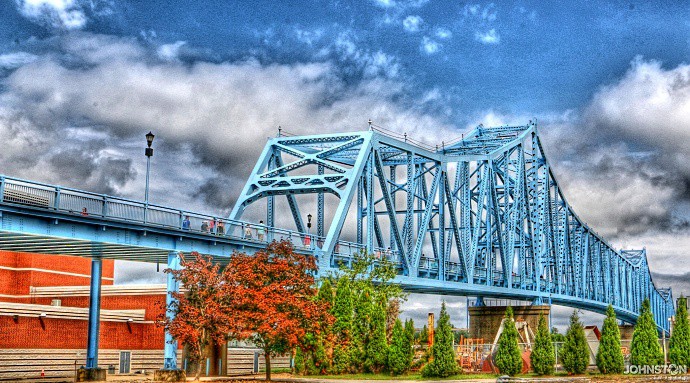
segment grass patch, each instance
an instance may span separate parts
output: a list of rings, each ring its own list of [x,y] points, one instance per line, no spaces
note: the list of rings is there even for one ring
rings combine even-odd
[[[375,374],[368,373],[352,374],[330,375],[307,375],[301,377],[316,379],[331,379],[354,380],[436,380],[443,381],[441,380],[462,379],[494,379],[499,375],[487,373],[470,373],[454,375],[446,378],[430,378],[422,377],[421,373],[417,372],[394,376],[385,373]]]

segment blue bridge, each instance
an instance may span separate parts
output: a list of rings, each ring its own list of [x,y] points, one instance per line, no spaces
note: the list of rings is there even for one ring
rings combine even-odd
[[[0,176],[0,246],[2,250],[92,257],[91,303],[86,367],[97,367],[100,296],[101,260],[105,258],[163,263],[172,268],[179,268],[179,253],[198,252],[212,256],[220,262],[227,261],[234,251],[253,253],[273,240],[291,240],[298,252],[317,256],[320,275],[348,265],[355,254],[364,251],[394,263],[400,272],[395,281],[410,292],[526,300],[539,304],[557,304],[603,313],[611,303],[620,319],[634,324],[643,300],[649,298],[658,329],[667,333],[674,306],[671,289],[656,287],[652,280],[645,250],[616,250],[578,217],[560,189],[541,143],[535,123],[522,126],[478,127],[461,139],[432,148],[411,139],[373,129],[363,132],[306,136],[279,136],[267,142],[229,217],[221,217],[14,178]],[[164,368],[176,368],[176,346],[167,336]],[[314,231],[309,213],[305,225],[303,213],[316,211]],[[175,291],[178,287],[170,277],[167,290]]]

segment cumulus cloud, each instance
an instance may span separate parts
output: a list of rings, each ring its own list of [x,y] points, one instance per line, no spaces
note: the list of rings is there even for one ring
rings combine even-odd
[[[88,21],[87,12],[96,15],[107,15],[111,13],[111,5],[109,1],[103,0],[92,0],[88,1],[82,0],[15,0],[20,14],[33,22],[53,29],[64,30],[76,30],[84,28]]]
[[[496,30],[493,28],[486,32],[475,32],[475,39],[480,42],[484,44],[490,45],[494,45],[500,43],[500,36]]]
[[[180,49],[187,43],[184,41],[179,41],[169,44],[164,44],[157,48],[157,52],[158,56],[162,59],[167,61],[171,61],[179,59]]]
[[[35,55],[25,52],[14,52],[16,53],[11,53],[0,55],[0,69],[4,69],[8,70],[17,68],[25,64],[35,61],[39,57]]]
[[[157,143],[169,146],[168,152],[190,160],[184,163],[168,158],[168,166],[189,167],[188,173],[204,174],[203,178],[190,174],[183,176],[197,185],[179,189],[174,178],[155,182],[162,189],[178,190],[168,202],[179,201],[180,193],[202,197],[218,213],[228,211],[268,137],[275,135],[278,124],[295,133],[357,130],[364,129],[370,117],[383,126],[407,130],[412,135],[423,136],[424,130],[448,131],[453,129],[440,120],[402,102],[404,85],[372,71],[366,80],[353,85],[346,83],[336,67],[328,62],[287,65],[275,64],[264,65],[253,59],[230,63],[198,62],[192,65],[156,59],[161,49],[150,52],[135,41],[88,34],[57,39],[61,49],[70,53],[70,65],[65,65],[57,55],[20,66],[5,80],[6,120],[0,127],[0,133],[15,141],[29,140],[16,148],[37,145],[47,148],[69,130],[75,137],[74,146],[62,151],[46,150],[52,155],[35,160],[26,157],[26,168],[32,168],[38,180],[50,175],[40,175],[39,163],[48,162],[56,167],[68,164],[89,164],[89,168],[62,177],[72,177],[72,184],[88,186],[103,184],[101,190],[139,193],[140,183],[134,182],[135,164],[122,160],[132,153],[139,155],[135,144],[147,130],[157,133]],[[82,143],[76,138],[86,130],[101,132],[120,141],[103,141],[89,149],[90,156],[77,155]],[[371,54],[368,65],[375,68],[392,67],[391,59],[383,54]],[[100,178],[96,171],[113,173],[108,182]],[[119,148],[115,153],[105,151],[106,143]],[[357,58],[362,53],[354,46],[350,53]],[[159,149],[154,159],[160,161],[164,149]],[[90,65],[73,65],[76,59]],[[25,150],[18,150],[17,157]]]
[[[426,36],[422,39],[421,46],[421,50],[425,53],[430,55],[436,53],[441,49],[442,45],[436,41]]]
[[[421,17],[416,15],[410,15],[403,20],[403,26],[406,31],[414,33],[419,31],[422,23],[423,21]]]
[[[436,37],[440,38],[441,39],[448,39],[452,37],[452,33],[449,29],[441,27],[440,27],[436,29],[435,33]]]

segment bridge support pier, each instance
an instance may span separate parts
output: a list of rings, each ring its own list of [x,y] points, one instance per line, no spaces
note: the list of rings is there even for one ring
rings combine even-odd
[[[469,336],[472,338],[482,338],[486,344],[494,341],[502,320],[505,316],[506,306],[475,306],[469,308]],[[550,317],[550,305],[526,305],[524,306],[512,306],[514,313],[514,319],[517,321],[523,321],[527,323],[535,334],[538,324],[539,315],[543,314]]]
[[[100,318],[100,308],[102,269],[102,260],[100,256],[92,257],[91,273],[89,310],[88,333],[86,364],[85,368],[77,377],[77,381],[90,381],[105,380],[106,373],[104,369],[98,368],[98,354],[99,340]]]
[[[183,381],[187,378],[184,371],[178,368],[177,363],[177,357],[178,343],[166,329],[165,334],[164,357],[164,365],[163,369],[155,371],[154,376],[154,380],[172,381]],[[176,298],[171,293],[179,293],[179,282],[173,278],[172,274],[168,272],[167,282],[166,307],[170,307],[171,303],[175,302]],[[178,271],[181,267],[179,254],[173,251],[168,254],[168,268]],[[168,310],[165,315],[170,319],[174,318],[175,313]]]

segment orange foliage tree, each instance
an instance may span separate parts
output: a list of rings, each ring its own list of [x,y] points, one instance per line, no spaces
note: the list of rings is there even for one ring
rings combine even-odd
[[[202,365],[201,361],[205,358],[205,349],[212,344],[218,346],[224,343],[231,333],[233,318],[228,310],[228,299],[222,295],[224,284],[224,279],[218,263],[214,264],[210,257],[193,252],[190,259],[182,258],[181,270],[166,269],[165,273],[171,273],[175,279],[183,285],[184,291],[171,293],[175,299],[165,309],[175,315],[172,319],[164,314],[160,317],[158,323],[162,326],[172,335],[174,339],[186,345],[190,361],[198,366],[195,379],[199,380]]]
[[[231,314],[235,319],[233,330],[239,337],[251,339],[257,346],[263,349],[266,363],[266,379],[271,380],[271,358],[289,353],[301,343],[307,333],[319,333],[321,324],[330,321],[330,315],[327,307],[317,302],[315,281],[313,276],[317,270],[314,258],[295,253],[292,244],[286,241],[270,243],[267,248],[252,255],[234,253],[224,273],[224,295],[229,301]]]

